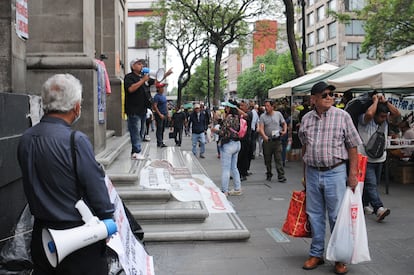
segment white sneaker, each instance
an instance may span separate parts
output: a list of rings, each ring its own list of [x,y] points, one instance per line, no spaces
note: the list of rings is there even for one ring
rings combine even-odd
[[[374,213],[374,211],[372,207],[370,206],[365,206],[364,208],[364,212],[366,215],[370,215]]]
[[[149,135],[145,135],[144,137],[144,141],[151,141],[151,139]]]
[[[131,159],[136,160],[144,160],[145,158],[145,156],[143,154],[139,153],[134,153],[131,155]]]
[[[377,211],[377,222],[381,222],[384,218],[390,214],[390,209],[382,207],[380,207]]]

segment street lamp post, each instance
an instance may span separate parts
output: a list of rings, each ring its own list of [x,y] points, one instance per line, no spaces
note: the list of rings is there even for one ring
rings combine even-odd
[[[210,52],[209,48],[210,44],[209,38],[209,34],[207,34],[208,39],[208,43],[207,56],[208,57],[207,62],[208,62],[207,65],[207,105],[209,110],[211,109],[210,106]]]
[[[306,4],[305,0],[298,0],[299,4],[301,5],[302,19],[302,64],[304,72],[305,74],[306,72],[306,34],[305,10],[305,4]]]

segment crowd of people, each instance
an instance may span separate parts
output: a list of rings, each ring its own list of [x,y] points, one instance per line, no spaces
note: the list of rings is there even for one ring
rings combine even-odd
[[[287,101],[277,105],[273,100],[266,100],[262,107],[252,100],[228,101],[210,111],[201,103],[195,103],[189,111],[177,106],[171,114],[164,92],[165,84],[161,81],[154,80],[141,72],[147,61],[135,58],[130,64],[131,72],[125,76],[124,88],[127,122],[131,143],[131,156],[133,160],[143,159],[141,142],[149,139],[149,128],[155,120],[157,146],[161,149],[167,146],[164,141],[164,131],[169,128],[176,146],[181,146],[184,132],[186,136],[191,135],[192,151],[195,157],[205,158],[205,145],[209,140],[217,143],[217,156],[220,160],[222,169],[221,190],[225,196],[239,196],[243,194],[242,183],[248,179],[251,161],[262,155],[266,169],[265,179],[271,182],[273,175],[273,160],[278,182],[283,183],[287,181],[284,170],[288,146],[293,145],[296,133],[302,150],[303,168],[303,178],[307,199],[306,209],[312,230],[312,239],[308,258],[302,268],[309,271],[324,263],[326,216],[332,232],[346,187],[354,188],[357,184],[357,169],[358,153],[368,156],[368,162],[362,200],[366,214],[374,214],[378,222],[383,221],[392,211],[384,206],[377,191],[387,153],[385,149],[376,157],[368,153],[367,144],[380,127],[386,137],[399,134],[390,126],[397,125],[405,139],[413,139],[414,133],[408,118],[401,119],[400,111],[381,94],[374,94],[368,107],[359,114],[356,125],[348,112],[343,110],[352,98],[348,95],[342,106],[335,106],[334,86],[319,81],[312,87],[310,96],[303,103],[299,113],[297,106],[292,106],[298,114],[294,115]],[[92,145],[84,133],[71,131],[71,127],[81,116],[82,87],[78,79],[69,74],[58,74],[47,80],[42,89],[43,106],[45,114],[40,123],[26,131],[22,136],[18,150],[18,159],[22,170],[24,190],[34,219],[34,225],[31,249],[36,274],[74,273],[106,274],[105,241],[101,241],[76,251],[69,256],[55,269],[50,266],[43,252],[41,236],[43,228],[64,229],[84,224],[74,205],[81,197],[100,219],[112,218],[114,208],[109,199],[104,180],[105,172],[95,160]],[[344,274],[349,271],[345,263],[336,262],[334,267],[337,274]],[[399,157],[412,157],[412,151],[405,150],[393,153]],[[158,93],[152,98],[148,88],[154,84]],[[163,78],[171,74],[170,69]],[[229,188],[232,180],[234,188]]]

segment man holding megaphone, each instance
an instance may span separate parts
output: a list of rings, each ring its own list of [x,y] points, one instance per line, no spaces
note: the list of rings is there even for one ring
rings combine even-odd
[[[20,140],[18,151],[18,159],[22,172],[24,189],[34,221],[31,245],[31,254],[33,263],[34,275],[65,274],[80,274],[97,275],[108,274],[108,267],[106,257],[105,225],[100,220],[111,221],[114,209],[109,197],[105,182],[105,173],[101,167],[96,161],[92,146],[87,136],[83,133],[78,131],[73,134],[71,127],[81,117],[82,87],[80,81],[70,74],[58,74],[49,78],[43,85],[41,92],[43,103],[44,116],[38,124],[26,130]],[[101,238],[88,242],[84,247],[82,243],[73,245],[73,239],[69,233],[64,236],[59,244],[54,240],[47,243],[58,248],[55,252],[58,260],[54,263],[49,262],[42,241],[42,232],[73,232],[77,228],[86,225],[75,205],[81,197],[86,203],[85,207],[91,210],[98,220],[92,229],[102,230]],[[62,246],[71,248],[65,251],[64,255],[60,255]],[[83,241],[84,230],[80,230],[79,235]]]

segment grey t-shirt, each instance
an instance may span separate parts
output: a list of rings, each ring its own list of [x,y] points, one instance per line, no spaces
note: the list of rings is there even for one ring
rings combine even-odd
[[[282,129],[282,124],[286,122],[285,121],[283,115],[278,111],[273,111],[272,115],[270,115],[266,113],[264,113],[260,116],[259,123],[264,125],[264,129],[265,135],[269,137],[270,139],[273,135],[272,134],[276,133],[278,138],[279,135],[280,137],[280,132]]]

